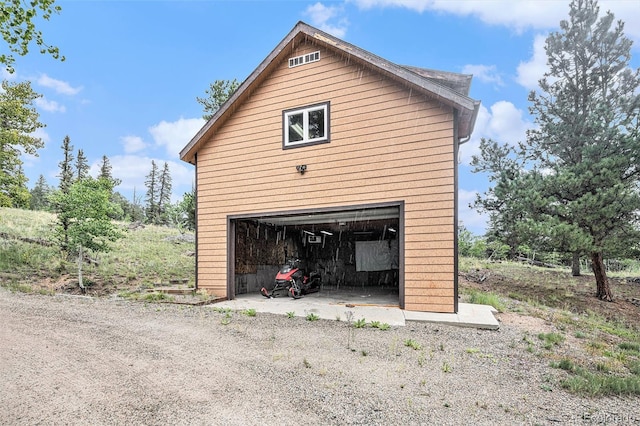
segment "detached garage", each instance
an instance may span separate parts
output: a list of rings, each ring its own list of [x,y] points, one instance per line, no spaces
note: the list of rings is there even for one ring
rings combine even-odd
[[[239,294],[258,292],[262,286],[272,286],[277,269],[290,258],[300,258],[323,278],[320,293],[359,289],[391,294],[403,309],[438,312],[457,312],[457,146],[470,136],[480,104],[468,97],[471,76],[411,67],[401,67],[300,22],[257,68],[180,153],[183,160],[196,165],[197,225],[197,286],[221,297],[234,298]]]

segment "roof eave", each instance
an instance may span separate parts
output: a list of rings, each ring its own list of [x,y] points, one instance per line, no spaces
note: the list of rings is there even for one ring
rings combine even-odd
[[[233,105],[240,99],[246,96],[260,75],[273,64],[291,42],[298,37],[308,37],[325,46],[339,50],[374,68],[379,72],[420,91],[424,91],[429,96],[460,111],[460,127],[457,132],[462,137],[468,137],[473,129],[479,106],[479,102],[448,87],[432,81],[405,68],[323,32],[305,23],[300,21],[238,88],[233,94],[180,152],[180,159],[194,164],[195,153],[202,142],[230,113]]]

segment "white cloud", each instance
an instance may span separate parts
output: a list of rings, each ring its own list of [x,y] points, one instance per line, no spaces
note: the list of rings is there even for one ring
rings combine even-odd
[[[205,123],[205,119],[199,118],[187,119],[181,118],[174,122],[167,122],[163,120],[158,124],[149,128],[149,130],[157,146],[164,146],[169,156],[173,158],[177,158],[180,152],[202,127]]]
[[[431,11],[444,12],[462,16],[475,16],[483,22],[492,25],[501,25],[520,32],[526,29],[545,29],[558,28],[561,20],[568,19],[569,7],[569,1],[546,1],[542,3],[538,0],[504,0],[482,1],[420,0],[349,0],[362,9],[393,7],[404,8],[418,12]],[[631,38],[636,40],[636,45],[640,40],[640,16],[637,1],[623,0],[600,0],[600,17],[609,9],[617,19],[625,21],[625,33]]]
[[[311,24],[328,33],[340,38],[344,38],[345,37],[348,25],[348,20],[340,15],[344,15],[344,9],[340,6],[326,6],[319,2],[307,7],[304,14],[309,17]],[[334,23],[330,23],[329,21],[338,21]]]
[[[468,64],[463,67],[462,73],[467,74],[471,74],[475,77],[473,78],[485,83],[493,84],[496,86],[503,86],[504,84],[501,77],[497,71],[495,65],[476,65]]]
[[[526,140],[526,131],[534,126],[532,123],[525,119],[523,111],[516,108],[511,102],[505,101],[499,101],[492,105],[490,111],[482,105],[480,108],[471,140],[464,144],[460,148],[460,159],[462,164],[470,164],[472,156],[480,153],[479,148],[481,138],[489,139],[490,138],[500,143],[507,143],[511,145],[515,145]]]
[[[135,136],[125,136],[120,138],[122,142],[125,153],[130,154],[135,153],[141,151],[147,147],[147,144],[143,141],[141,137]]]
[[[67,111],[64,105],[60,105],[57,101],[48,100],[44,97],[35,99],[35,104],[40,108],[45,111],[52,112],[61,112],[63,113]]]
[[[545,44],[547,36],[539,34],[535,37],[533,47],[533,54],[530,60],[526,62],[520,62],[517,68],[517,74],[516,81],[524,87],[530,90],[535,90],[538,86],[538,82],[543,76],[548,69],[547,60],[547,55],[545,51]]]
[[[83,87],[73,87],[68,83],[64,81],[59,80],[52,78],[45,74],[42,74],[37,80],[38,84],[44,87],[50,88],[60,94],[71,95],[75,95],[81,91]]]
[[[474,202],[479,191],[475,190],[471,190],[459,189],[458,194],[458,218],[460,223],[473,233],[477,235],[483,235],[489,218],[487,213],[480,213],[468,206]]]

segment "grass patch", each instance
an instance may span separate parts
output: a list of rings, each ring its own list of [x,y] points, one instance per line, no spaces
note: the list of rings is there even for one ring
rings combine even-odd
[[[152,302],[173,301],[174,297],[165,293],[159,292],[151,292],[140,296],[138,299],[141,300],[148,302]]]
[[[640,355],[640,343],[628,342],[623,342],[618,345],[620,349],[631,352],[635,352],[638,355]]]
[[[254,308],[250,308],[243,311],[241,312],[245,315],[249,317],[255,317],[257,314],[256,310]]]
[[[469,303],[476,304],[489,305],[495,308],[499,312],[503,312],[507,309],[505,304],[498,295],[494,293],[475,290],[470,290],[468,294],[469,296]]]
[[[557,346],[565,340],[564,336],[558,333],[538,333],[538,339],[544,342],[544,348],[550,350],[553,346]]]
[[[622,377],[614,376],[600,373],[596,374],[580,369],[572,376],[562,382],[562,387],[574,393],[591,396],[623,395],[634,396],[640,396],[640,377],[636,376]]]

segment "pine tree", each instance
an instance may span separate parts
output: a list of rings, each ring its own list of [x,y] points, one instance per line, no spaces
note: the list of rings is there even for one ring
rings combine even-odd
[[[160,223],[166,224],[167,220],[166,215],[167,208],[170,206],[172,186],[172,180],[170,175],[168,163],[165,162],[161,173],[159,178],[158,201],[158,218]]]
[[[150,173],[146,176],[145,183],[147,190],[145,200],[146,204],[145,213],[147,223],[156,223],[159,218],[158,204],[159,202],[159,177],[157,165],[153,159],[151,163],[152,167]]]
[[[88,177],[89,175],[89,167],[87,159],[84,154],[83,150],[79,149],[77,154],[76,161],[76,176],[75,181],[79,181]]]
[[[63,151],[63,160],[59,164],[60,174],[56,176],[59,178],[59,188],[63,193],[67,193],[74,180],[73,163],[74,158],[73,155],[73,145],[71,145],[69,136],[68,135],[63,139],[63,143],[61,147]]]
[[[103,155],[99,174],[97,178],[101,178],[109,180],[114,188],[121,184],[121,180],[113,177],[112,172],[112,167],[108,158],[106,155]]]
[[[41,210],[48,211],[50,208],[50,204],[49,197],[51,193],[51,189],[47,183],[43,175],[41,174],[38,179],[34,187],[30,192],[31,193],[30,206],[30,210]]]
[[[63,139],[63,143],[61,147],[63,151],[63,159],[59,164],[60,174],[56,176],[59,178],[59,193],[67,195],[74,182],[73,161],[73,146],[71,145],[69,136],[68,135]],[[69,235],[70,219],[66,211],[69,207],[67,204],[55,202],[53,204],[58,220],[61,231],[61,249],[68,254],[69,244]]]
[[[217,80],[213,83],[211,83],[209,88],[205,92],[207,97],[203,98],[197,97],[196,101],[203,105],[203,117],[205,120],[209,120],[238,88],[240,84],[236,79],[232,80]]]
[[[604,255],[623,248],[622,235],[637,235],[638,212],[640,208],[638,188],[640,181],[640,141],[638,116],[640,108],[640,70],[630,68],[631,42],[624,34],[622,21],[615,22],[610,11],[600,18],[596,0],[572,0],[570,7],[569,20],[563,20],[560,25],[561,30],[550,34],[546,41],[549,70],[540,81],[540,90],[530,93],[531,111],[538,128],[529,131],[527,144],[522,146],[524,157],[534,160],[540,184],[536,193],[532,194],[530,207],[562,224],[573,240],[581,242],[580,250],[589,253],[596,281],[597,297],[608,302],[613,299],[603,261]]]

